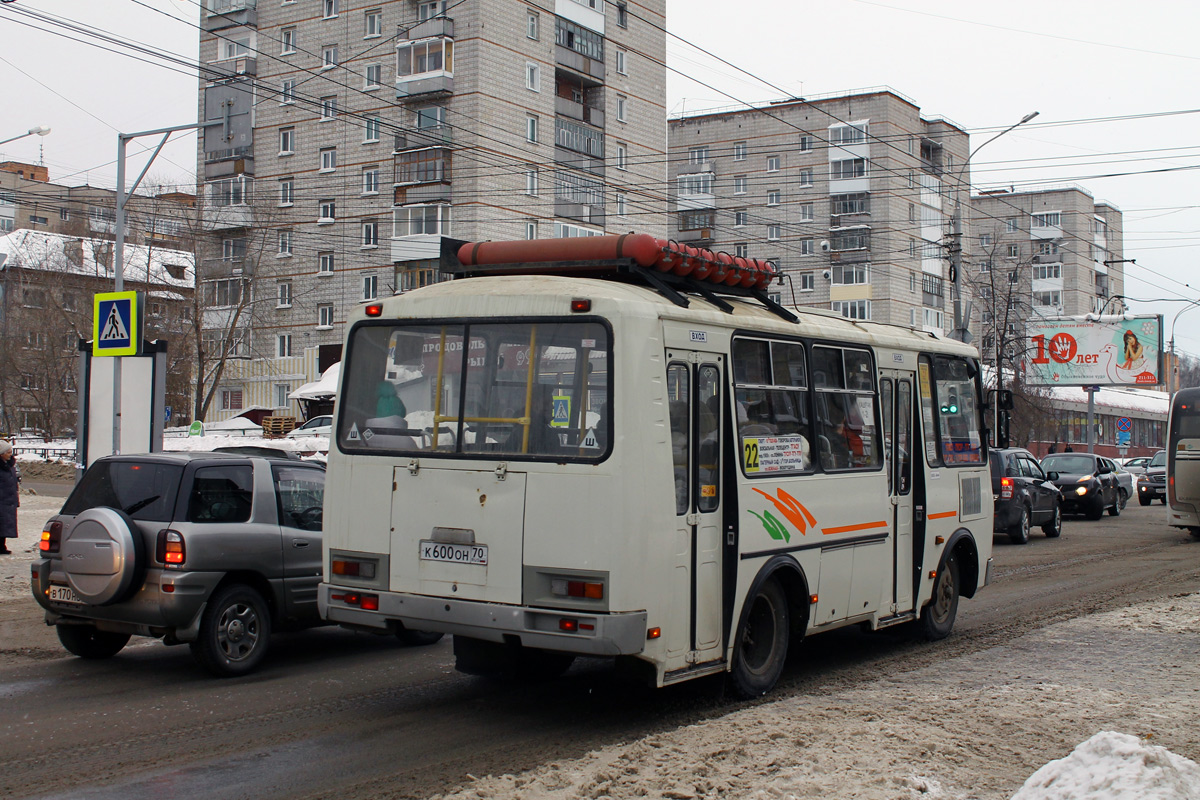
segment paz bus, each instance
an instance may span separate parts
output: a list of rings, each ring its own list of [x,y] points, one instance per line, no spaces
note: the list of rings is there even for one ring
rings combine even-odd
[[[442,244],[442,267],[453,279],[361,306],[350,316],[327,472],[324,579],[319,591],[320,612],[331,622],[372,631],[428,630],[452,633],[457,669],[472,674],[559,674],[578,656],[611,657],[656,687],[723,672],[739,697],[762,695],[777,683],[788,651],[807,636],[854,624],[873,630],[905,625],[931,640],[949,635],[962,597],[972,597],[991,577],[992,507],[977,352],[972,347],[912,328],[853,320],[829,312],[785,309],[766,293],[775,265],[632,234],[575,239]]]
[[[1195,538],[1200,538],[1200,407],[1200,388],[1186,388],[1176,392],[1172,398],[1168,420],[1168,435],[1166,451],[1167,462],[1166,466],[1167,502],[1169,510],[1169,522],[1173,526],[1187,529]]]

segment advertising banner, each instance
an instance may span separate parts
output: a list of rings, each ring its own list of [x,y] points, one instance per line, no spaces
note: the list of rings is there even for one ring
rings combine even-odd
[[[1153,386],[1163,381],[1162,318],[1154,315],[1139,316],[1125,315],[1097,317],[1093,316],[1067,319],[1032,319],[1027,324],[1028,338],[1027,382],[1034,385],[1082,385]]]

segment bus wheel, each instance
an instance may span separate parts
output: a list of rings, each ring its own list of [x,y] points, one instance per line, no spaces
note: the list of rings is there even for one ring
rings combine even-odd
[[[940,640],[949,635],[955,621],[959,597],[959,570],[956,557],[951,555],[947,560],[935,579],[932,600],[923,608],[919,621],[919,631],[924,638],[930,641]]]
[[[744,612],[735,643],[730,681],[733,692],[740,698],[747,699],[763,695],[774,687],[782,671],[787,653],[789,630],[789,612],[786,595],[779,583],[773,578],[768,578],[759,589]]]
[[[1189,532],[1193,538],[1200,539],[1200,527],[1193,526],[1188,528]]]

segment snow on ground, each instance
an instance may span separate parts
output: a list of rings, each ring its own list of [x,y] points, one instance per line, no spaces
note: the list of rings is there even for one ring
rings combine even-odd
[[[1000,646],[849,689],[822,694],[800,694],[738,709],[720,718],[596,750],[579,759],[547,764],[523,774],[467,777],[469,788],[439,796],[435,800],[605,800],[640,798],[779,800],[850,798],[857,800],[1009,800],[1081,800],[1197,800],[1200,796],[1200,768],[1169,750],[1200,757],[1200,593],[1055,624]]]

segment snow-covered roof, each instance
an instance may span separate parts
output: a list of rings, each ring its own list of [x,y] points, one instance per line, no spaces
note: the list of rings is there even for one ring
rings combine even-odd
[[[1095,394],[1094,402],[1097,408],[1108,411],[1129,411],[1159,414],[1165,419],[1170,410],[1170,395],[1166,392],[1147,389],[1103,386]],[[1087,394],[1081,386],[1057,386],[1049,388],[1051,395],[1056,401],[1086,405],[1087,401]]]
[[[108,266],[96,257],[102,252],[112,253],[114,242],[41,231],[22,229],[0,236],[0,253],[8,255],[3,269],[21,268],[106,278],[113,278],[111,255],[106,259]],[[176,288],[194,288],[195,256],[190,252],[126,243],[124,250],[123,278],[127,281]],[[168,267],[181,277],[174,277]]]
[[[288,395],[289,399],[296,399],[313,400],[330,398],[336,395],[340,373],[340,362],[334,364],[325,370],[318,381],[304,384]]]

